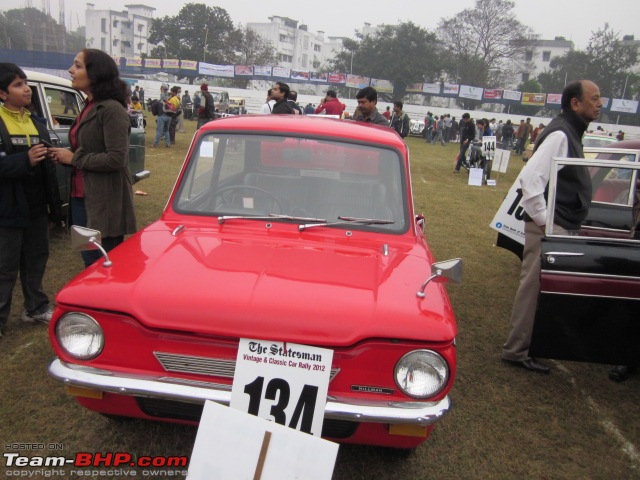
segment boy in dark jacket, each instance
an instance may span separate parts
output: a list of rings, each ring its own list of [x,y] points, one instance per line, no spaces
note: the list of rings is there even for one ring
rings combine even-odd
[[[54,164],[49,156],[46,144],[51,145],[47,130],[40,122],[34,121],[27,107],[31,102],[31,90],[27,83],[25,74],[16,64],[0,63],[0,100],[4,103],[0,107],[0,337],[9,317],[13,291],[19,272],[24,296],[23,321],[29,323],[39,322],[48,323],[51,317],[49,300],[43,289],[42,282],[49,253],[49,220],[58,221],[61,217],[61,204]]]

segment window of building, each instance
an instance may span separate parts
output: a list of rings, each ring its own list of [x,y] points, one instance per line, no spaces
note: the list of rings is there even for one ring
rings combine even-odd
[[[542,61],[544,62],[548,62],[550,61],[551,53],[550,51],[543,51],[542,56]]]
[[[144,25],[142,24],[138,24],[138,31],[141,32],[143,31]]]
[[[280,34],[279,39],[280,37],[280,42],[285,43],[294,43],[293,37],[284,34]]]
[[[530,74],[528,73],[522,73],[522,82],[526,82],[529,81],[530,77]]]
[[[321,52],[321,45],[317,44],[315,44],[314,47],[314,51],[317,52]]]
[[[107,38],[103,37],[101,39],[101,50],[105,51],[107,50],[106,45],[106,39]]]
[[[139,42],[137,46],[139,51],[143,51],[144,47],[144,43],[143,42]]]
[[[302,57],[302,61],[301,63],[303,68],[306,68],[307,66],[308,58],[307,54],[303,54]]]
[[[113,39],[113,43],[112,41],[113,46],[117,46],[118,44],[118,39]]]
[[[118,20],[114,20],[113,23],[113,27],[118,27],[119,23],[119,21]]]
[[[525,61],[531,61],[533,58],[533,53],[532,51],[528,51],[526,52],[525,53]]]
[[[279,54],[278,57],[279,61],[290,63],[294,62],[293,61],[293,57],[291,55]]]
[[[102,20],[101,18],[101,32],[103,33],[107,33],[107,20],[103,18]]]
[[[307,50],[309,49],[309,37],[305,36],[304,35],[303,42],[303,47],[306,51]]]

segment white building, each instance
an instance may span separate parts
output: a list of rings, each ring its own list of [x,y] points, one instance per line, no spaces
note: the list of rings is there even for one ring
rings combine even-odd
[[[126,10],[122,11],[104,10],[96,10],[94,4],[87,3],[86,16],[86,44],[88,48],[94,48],[102,50],[112,55],[131,57],[140,57],[143,53],[149,55],[150,47],[147,40],[152,22],[155,8],[139,4],[125,5]]]
[[[298,21],[285,17],[271,16],[268,23],[259,23],[255,22],[247,23],[247,27],[253,30],[264,39],[270,41],[276,50],[279,66],[296,69],[314,71],[319,69],[324,63],[335,55],[334,51],[338,42],[336,37],[330,37],[329,41],[325,40],[323,31],[309,32],[306,25],[302,24],[298,25]]]
[[[549,69],[549,65],[551,60],[557,57],[561,57],[574,49],[574,43],[565,39],[564,37],[555,37],[555,40],[536,40],[527,43],[528,48],[524,59],[527,66],[521,73],[520,82],[525,82],[532,78],[536,78],[541,73]]]

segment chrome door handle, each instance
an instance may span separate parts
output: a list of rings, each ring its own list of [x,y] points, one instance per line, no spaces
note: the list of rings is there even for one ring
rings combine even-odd
[[[584,256],[584,253],[570,252],[548,252],[544,255],[546,255],[548,263],[552,264],[555,263],[555,258],[558,257],[573,257]]]

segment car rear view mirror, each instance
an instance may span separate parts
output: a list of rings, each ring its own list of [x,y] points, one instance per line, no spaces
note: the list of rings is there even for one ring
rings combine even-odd
[[[431,267],[431,275],[421,286],[416,295],[420,298],[424,298],[425,296],[424,290],[429,282],[434,281],[437,283],[446,283],[450,282],[457,283],[462,283],[462,259],[458,258],[433,263]]]
[[[105,260],[102,265],[105,267],[110,267],[112,263],[109,258],[107,253],[101,245],[101,232],[97,230],[92,229],[75,225],[71,225],[71,240],[72,248],[77,251],[92,250],[100,250]]]

